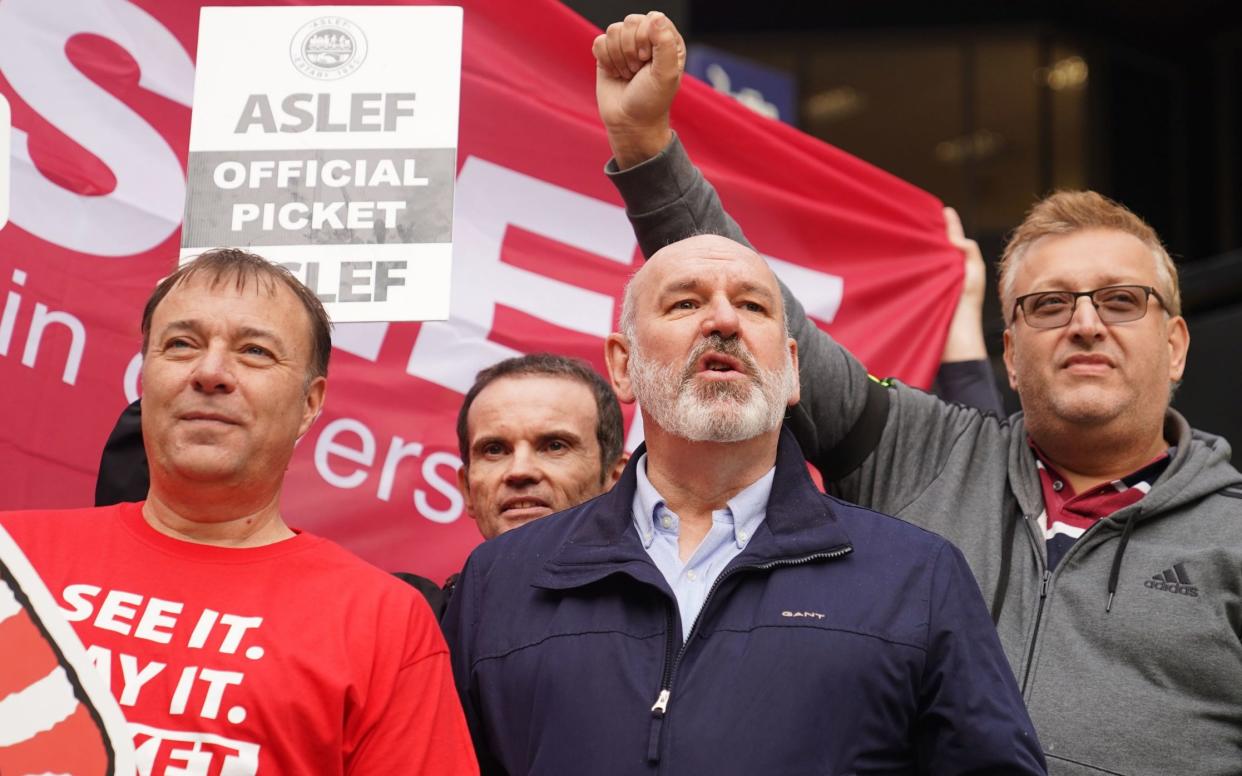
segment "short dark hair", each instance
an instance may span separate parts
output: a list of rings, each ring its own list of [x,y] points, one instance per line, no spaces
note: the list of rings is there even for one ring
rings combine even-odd
[[[331,322],[319,298],[286,268],[255,254],[237,248],[218,248],[204,252],[179,268],[160,282],[147,301],[143,312],[141,324],[143,356],[147,352],[153,315],[159,304],[173,288],[199,274],[206,274],[212,288],[230,278],[234,280],[237,290],[244,290],[251,280],[258,286],[263,285],[270,293],[274,293],[278,282],[288,288],[303,306],[309,317],[312,350],[308,370],[307,381],[327,375],[331,349]]]
[[[595,399],[597,410],[596,436],[600,450],[600,483],[605,481],[610,470],[622,454],[624,430],[621,408],[615,393],[598,372],[583,360],[549,353],[535,353],[503,360],[479,372],[474,383],[466,394],[457,417],[457,435],[463,465],[469,466],[469,436],[467,419],[470,408],[481,391],[497,380],[508,377],[545,376],[564,378],[580,382],[590,389]]]

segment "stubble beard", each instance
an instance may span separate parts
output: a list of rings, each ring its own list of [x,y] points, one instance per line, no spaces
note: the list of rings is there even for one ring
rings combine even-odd
[[[1035,364],[1019,363],[1015,365],[1018,376],[1016,388],[1023,409],[1024,421],[1028,431],[1035,440],[1063,437],[1068,434],[1078,435],[1103,431],[1111,435],[1142,436],[1150,423],[1160,424],[1170,396],[1167,392],[1144,402],[1141,393],[1120,374],[1114,375],[1114,379],[1095,381],[1085,379],[1075,380],[1056,374],[1042,374],[1033,368]]]
[[[641,406],[663,430],[675,436],[692,441],[713,442],[740,442],[777,429],[782,422],[797,379],[790,354],[786,351],[784,367],[770,370],[760,368],[740,340],[713,335],[701,342],[689,356],[684,365],[662,364],[646,358],[636,344],[632,345],[628,370],[634,393]],[[717,352],[731,357],[742,363],[749,380],[745,382],[699,382],[695,380],[699,359],[709,352]]]

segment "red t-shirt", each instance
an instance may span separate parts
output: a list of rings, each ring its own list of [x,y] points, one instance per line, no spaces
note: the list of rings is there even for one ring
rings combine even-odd
[[[162,774],[475,774],[477,767],[452,680],[446,646],[429,607],[415,590],[326,540],[306,534],[257,548],[228,548],[184,542],[155,532],[142,517],[140,503],[95,509],[9,513],[0,520],[56,598],[121,707],[132,732],[140,773]]]

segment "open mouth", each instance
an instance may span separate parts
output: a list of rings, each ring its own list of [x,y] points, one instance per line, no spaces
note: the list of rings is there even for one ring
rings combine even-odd
[[[698,364],[698,372],[722,376],[735,375],[745,375],[749,373],[747,367],[739,360],[731,356],[717,352],[709,352],[700,358]]]

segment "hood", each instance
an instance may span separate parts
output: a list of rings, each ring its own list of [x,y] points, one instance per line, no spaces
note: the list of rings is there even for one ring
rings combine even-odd
[[[1229,486],[1242,484],[1242,474],[1230,464],[1231,447],[1224,438],[1190,428],[1185,418],[1175,410],[1169,409],[1165,416],[1164,436],[1175,449],[1173,458],[1150,492],[1136,505],[1119,510],[1117,518],[1119,523],[1134,515],[1140,520],[1200,499]],[[1043,509],[1043,499],[1035,458],[1028,444],[1023,415],[1019,413],[1012,418],[1008,465],[1011,487],[1025,516],[1035,518]]]
[[[1242,482],[1242,476],[1229,462],[1231,451],[1229,444],[1221,437],[1193,430],[1181,414],[1169,408],[1165,416],[1164,435],[1176,449],[1168,466],[1141,500],[1101,520],[1101,528],[1106,526],[1121,533],[1115,549],[1107,584],[1105,612],[1110,612],[1117,588],[1120,571],[1127,545],[1138,523],[1148,520]],[[1014,418],[1009,454],[1009,474],[1011,486],[1027,519],[1043,511],[1043,502],[1035,460],[1027,442],[1023,418],[1019,415]]]

